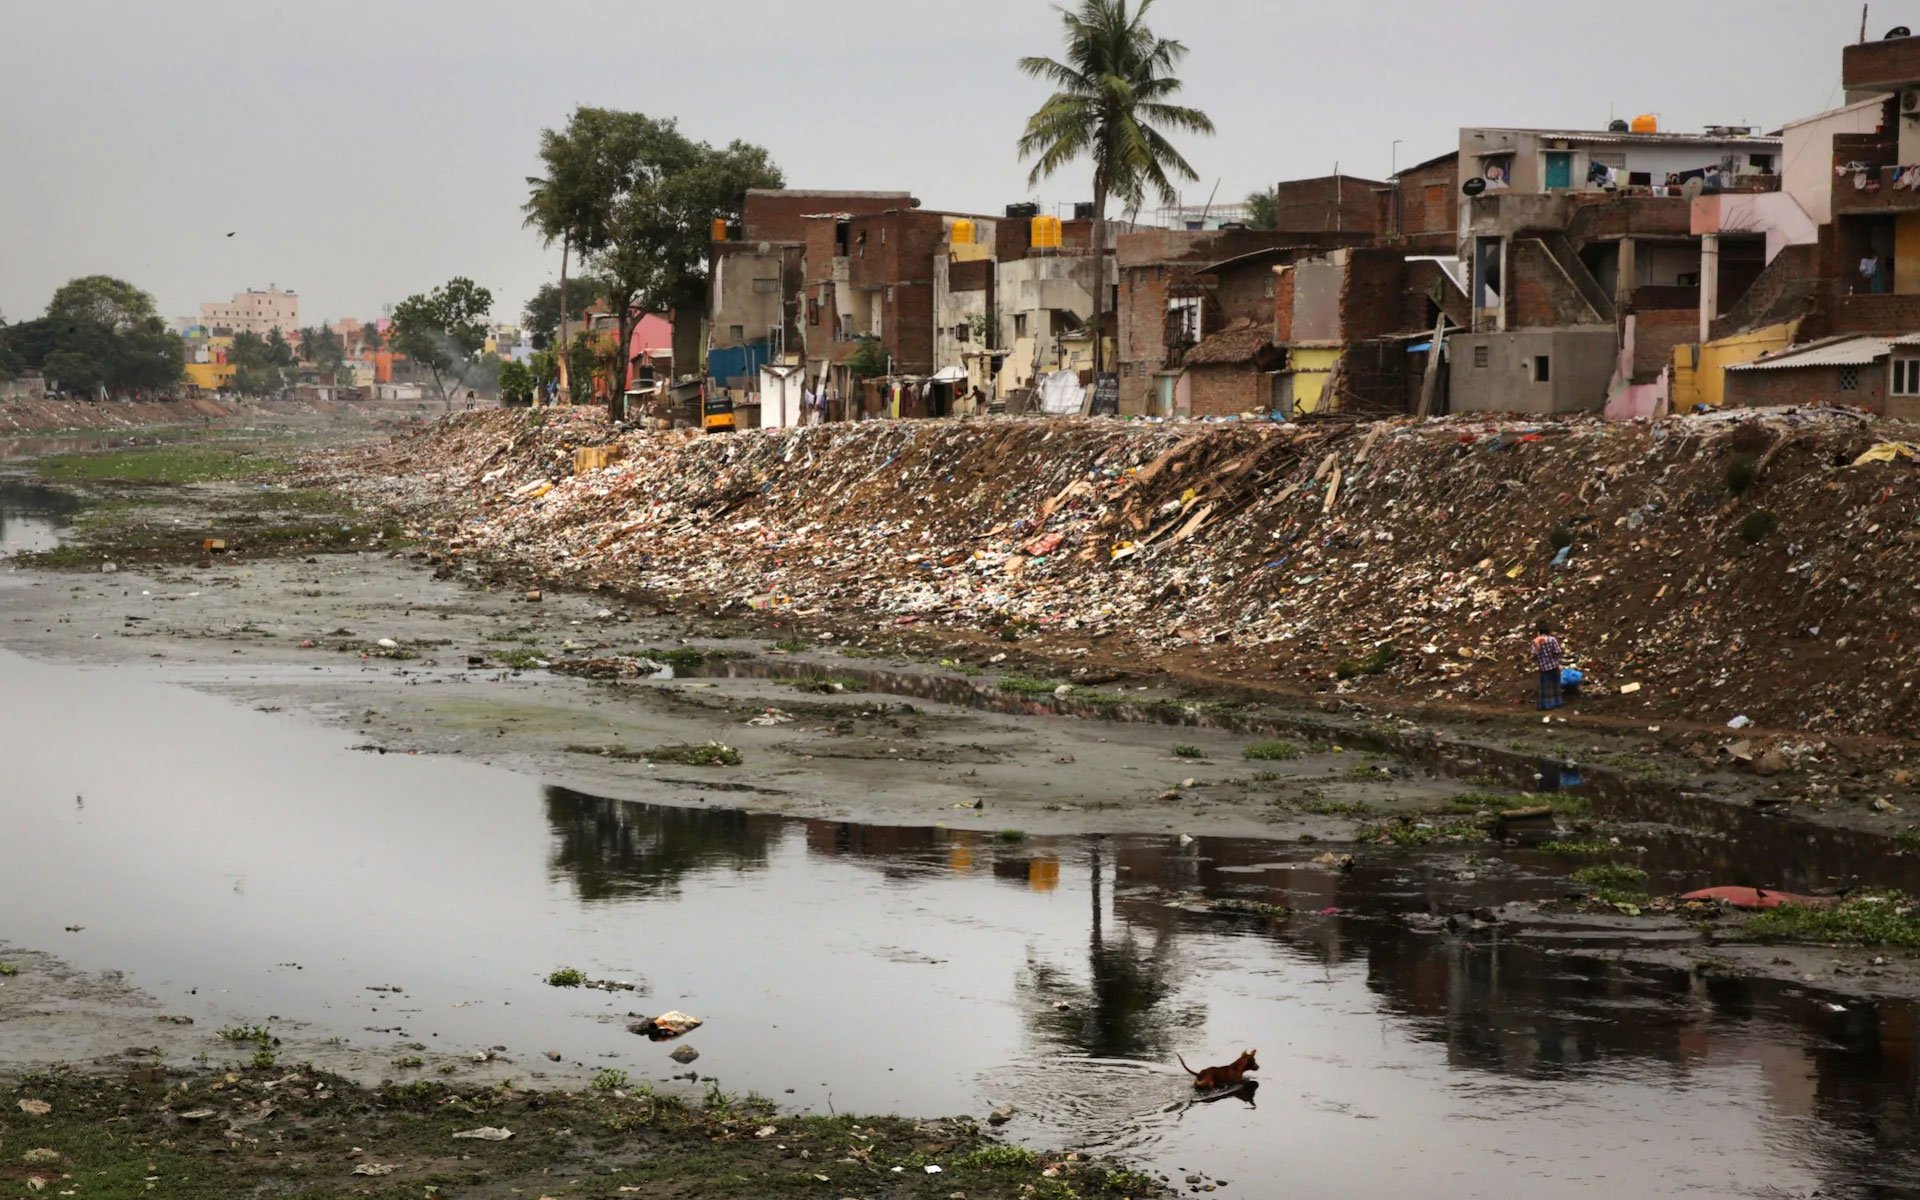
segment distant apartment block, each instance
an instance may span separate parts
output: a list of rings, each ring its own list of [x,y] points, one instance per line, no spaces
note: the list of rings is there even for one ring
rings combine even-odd
[[[291,290],[283,291],[271,284],[266,290],[251,289],[237,294],[229,301],[204,303],[201,307],[200,324],[211,331],[227,335],[248,332],[264,336],[276,328],[289,335],[299,328],[299,296]]]

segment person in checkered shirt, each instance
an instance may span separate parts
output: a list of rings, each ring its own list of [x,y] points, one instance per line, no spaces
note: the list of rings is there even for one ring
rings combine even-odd
[[[1560,641],[1554,636],[1550,623],[1542,621],[1537,628],[1537,635],[1531,643],[1531,655],[1539,674],[1539,692],[1538,707],[1542,710],[1557,709],[1563,705],[1562,676],[1564,653]]]

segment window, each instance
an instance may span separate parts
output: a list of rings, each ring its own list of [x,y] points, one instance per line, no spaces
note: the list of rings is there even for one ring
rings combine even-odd
[[[1488,368],[1490,360],[1490,350],[1488,345],[1475,345],[1473,352],[1473,364],[1476,369]]]
[[[1537,383],[1546,383],[1551,381],[1550,357],[1542,355],[1533,357],[1532,365],[1533,369],[1532,374],[1533,381]]]
[[[1016,338],[1025,338],[1028,333],[1028,316],[1024,313],[1014,315],[1014,334]]]
[[[967,324],[964,323],[954,326],[954,336],[956,340],[961,343],[968,343],[971,339],[971,326]]]
[[[745,341],[745,329],[743,325],[731,325],[729,328],[729,336],[732,341],[737,343]]]
[[[1766,154],[1755,154],[1749,156],[1749,166],[1760,173],[1773,173],[1774,156]]]
[[[758,294],[776,294],[779,289],[779,279],[770,278],[754,278],[752,285],[752,291]]]
[[[1920,358],[1913,359],[1894,359],[1892,364],[1893,372],[1892,394],[1898,396],[1920,396]]]
[[[1859,387],[1859,370],[1857,366],[1847,365],[1839,368],[1839,390],[1845,392],[1857,391]]]

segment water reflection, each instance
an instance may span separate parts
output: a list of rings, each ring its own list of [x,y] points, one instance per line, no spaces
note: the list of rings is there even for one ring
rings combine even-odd
[[[48,549],[57,542],[59,530],[70,524],[72,517],[80,508],[80,501],[72,494],[46,487],[14,481],[0,480],[0,556],[26,551]]]
[[[547,819],[554,837],[548,872],[553,879],[569,881],[582,902],[594,903],[676,895],[689,873],[713,868],[746,871],[765,868],[771,846],[782,837],[783,819],[726,809],[684,809],[634,804],[550,786],[544,792]]]

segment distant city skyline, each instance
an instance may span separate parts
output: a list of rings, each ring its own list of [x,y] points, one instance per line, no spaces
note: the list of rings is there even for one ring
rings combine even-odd
[[[69,0],[8,8],[16,46],[88,46],[85,54],[21,53],[0,78],[9,188],[0,191],[0,311],[11,321],[37,316],[56,287],[74,276],[108,272],[150,291],[170,321],[213,299],[273,283],[299,293],[306,323],[373,317],[406,295],[466,274],[494,292],[496,320],[512,321],[538,286],[557,277],[559,254],[522,227],[520,214],[541,128],[563,124],[576,103],[676,116],[694,137],[764,144],[795,187],[909,190],[932,208],[992,213],[1031,197],[1051,208],[1089,198],[1084,164],[1031,189],[1013,143],[1047,90],[1016,71],[1017,58],[1059,49],[1058,17],[1035,0],[978,0],[963,13],[871,0],[844,0],[811,8],[739,0],[723,24],[698,5],[591,9],[593,30],[500,0],[339,0],[319,22],[310,9],[210,0],[187,20],[163,6]],[[1342,172],[1375,178],[1453,149],[1460,126],[1491,124],[1601,129],[1610,118],[1655,112],[1671,130],[1737,123],[1767,128],[1839,105],[1838,46],[1859,36],[1857,7],[1757,0],[1733,18],[1720,6],[1617,0],[1600,20],[1517,0],[1497,0],[1454,14],[1412,0],[1247,6],[1224,0],[1159,0],[1150,23],[1190,47],[1183,100],[1211,113],[1220,135],[1179,143],[1202,177],[1182,199],[1233,204],[1281,179]],[[740,29],[777,29],[776,57],[730,71]],[[1870,38],[1901,22],[1920,27],[1920,1],[1874,4]]]

